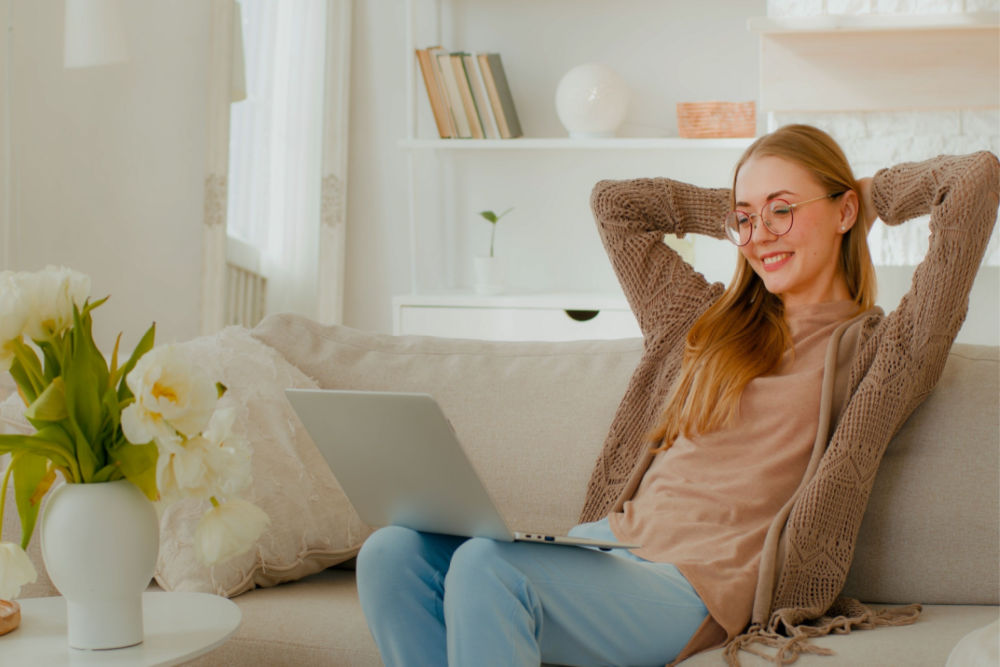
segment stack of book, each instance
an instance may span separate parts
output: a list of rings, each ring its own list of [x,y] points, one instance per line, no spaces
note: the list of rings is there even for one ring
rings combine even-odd
[[[508,139],[523,136],[499,53],[483,53],[451,52],[439,46],[415,50],[440,138]]]

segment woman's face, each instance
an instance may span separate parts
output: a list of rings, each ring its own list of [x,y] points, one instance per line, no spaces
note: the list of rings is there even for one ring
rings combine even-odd
[[[828,194],[808,170],[795,162],[774,156],[751,157],[739,170],[735,183],[736,208],[751,215],[754,228],[748,243],[739,250],[763,282],[768,291],[778,295],[786,306],[827,302],[851,298],[838,261],[842,236],[853,225],[857,215],[857,196],[852,190],[837,198],[821,198]],[[780,236],[773,233],[758,217],[763,207],[776,198],[794,204],[817,198],[821,199],[793,208],[793,224],[788,232]]]

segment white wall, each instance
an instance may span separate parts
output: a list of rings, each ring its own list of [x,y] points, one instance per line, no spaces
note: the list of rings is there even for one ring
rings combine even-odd
[[[122,3],[131,59],[126,64],[70,71],[62,67],[63,4],[62,0],[0,0],[0,18],[12,4],[13,143],[18,197],[13,224],[12,262],[3,269],[34,270],[51,263],[68,265],[92,276],[94,296],[112,295],[94,317],[99,345],[109,346],[118,331],[124,331],[123,347],[128,350],[155,319],[160,343],[186,339],[199,333],[203,181],[205,172],[209,3],[200,1],[145,0]]]

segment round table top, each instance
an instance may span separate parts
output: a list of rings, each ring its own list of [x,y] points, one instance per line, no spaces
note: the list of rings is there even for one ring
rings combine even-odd
[[[69,648],[67,641],[65,600],[60,596],[16,600],[21,607],[21,623],[17,629],[0,637],[0,665],[30,664],[52,666],[73,665],[125,665],[146,667],[175,665],[206,653],[219,646],[238,628],[242,615],[237,605],[228,599],[211,594],[187,592],[144,592],[143,597],[143,615],[144,641],[136,646],[107,650],[82,650]]]

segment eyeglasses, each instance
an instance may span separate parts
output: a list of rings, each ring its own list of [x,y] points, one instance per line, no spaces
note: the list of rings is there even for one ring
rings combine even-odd
[[[750,214],[740,210],[734,210],[728,213],[725,222],[725,230],[728,238],[737,246],[743,246],[749,243],[754,229],[753,218],[759,217],[771,233],[777,236],[782,236],[791,230],[794,220],[793,210],[806,204],[821,200],[840,196],[844,191],[828,194],[794,204],[779,198],[773,199],[766,203],[759,214]]]

